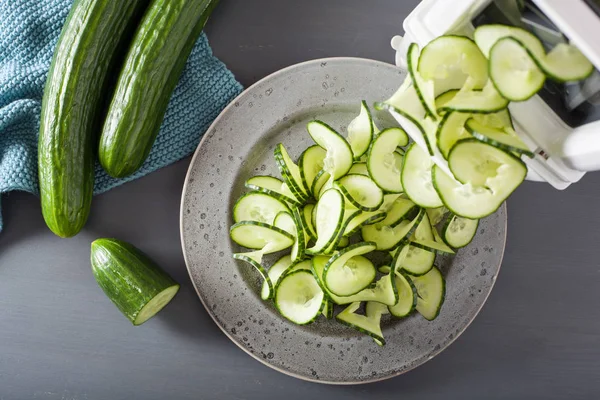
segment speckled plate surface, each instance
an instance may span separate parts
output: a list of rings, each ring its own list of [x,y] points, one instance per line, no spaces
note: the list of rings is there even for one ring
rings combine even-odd
[[[248,89],[223,111],[205,135],[192,160],[184,187],[181,208],[181,235],[183,251],[190,276],[202,302],[215,322],[232,341],[259,361],[286,374],[312,381],[341,384],[367,383],[395,376],[422,364],[440,352],[456,339],[476,316],[491,291],[500,267],[505,244],[506,210],[504,206],[495,214],[481,221],[478,234],[472,243],[453,258],[438,258],[437,262],[446,277],[446,300],[437,319],[430,323],[417,314],[401,320],[384,319],[383,330],[387,345],[380,348],[368,337],[333,321],[321,318],[312,325],[299,327],[283,319],[270,303],[263,302],[259,297],[260,277],[249,265],[232,259],[231,254],[241,249],[229,239],[228,230],[232,223],[231,206],[244,190],[244,181],[255,174],[279,175],[273,157],[274,146],[282,141],[293,157],[298,157],[303,149],[313,144],[305,128],[307,121],[318,118],[345,133],[346,126],[359,111],[359,100],[364,99],[370,103],[387,98],[400,86],[406,72],[388,64],[356,58],[337,58],[311,61],[290,67],[269,76]],[[386,115],[374,113],[380,128],[395,125]]]

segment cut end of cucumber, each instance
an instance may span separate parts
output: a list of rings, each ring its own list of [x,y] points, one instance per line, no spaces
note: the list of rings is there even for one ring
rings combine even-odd
[[[176,295],[180,288],[180,284],[176,284],[172,286],[167,288],[160,292],[145,305],[140,311],[132,323],[137,326],[142,324],[155,315],[165,307],[172,299]]]

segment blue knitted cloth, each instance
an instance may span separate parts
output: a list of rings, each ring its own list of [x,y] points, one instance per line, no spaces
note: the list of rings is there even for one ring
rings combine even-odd
[[[0,0],[0,194],[14,190],[26,191],[34,194],[38,194],[37,171],[37,146],[41,101],[46,78],[56,43],[73,0]],[[96,164],[95,194],[101,193],[128,181],[138,178],[189,155],[196,148],[202,135],[220,112],[242,89],[231,73],[212,53],[204,33],[196,44],[179,83],[172,97],[161,130],[148,159],[140,170],[132,176],[125,179],[112,179]],[[0,213],[0,231],[2,228],[2,218]]]

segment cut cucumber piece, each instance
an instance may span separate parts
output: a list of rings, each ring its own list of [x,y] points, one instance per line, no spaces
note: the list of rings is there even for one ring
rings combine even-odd
[[[449,167],[456,179],[460,182],[464,184],[468,183],[475,186],[482,186],[490,189],[493,191],[500,186],[513,188],[516,181],[520,182],[520,176],[526,173],[526,166],[521,160],[509,152],[501,149],[493,145],[473,139],[463,139],[455,144],[450,153],[448,159]],[[490,182],[495,185],[495,189],[490,186]]]
[[[502,96],[511,101],[524,101],[535,95],[543,86],[545,82],[546,76],[536,63],[522,43],[516,39],[511,37],[505,37],[497,41],[492,47],[489,57],[489,70],[490,78],[496,89]]]
[[[518,136],[509,134],[503,130],[483,125],[483,124],[472,118],[466,121],[465,127],[470,134],[476,139],[480,141],[507,152],[515,152],[520,154],[524,154],[533,158],[533,154]]]
[[[280,278],[288,268],[292,265],[292,261],[290,255],[285,255],[276,261],[269,269],[267,274],[272,285],[276,285]],[[261,290],[261,297],[264,301],[270,299],[273,294],[272,287],[269,286],[266,280],[263,283]]]
[[[321,192],[324,186],[329,182],[331,182],[330,178],[330,174],[324,170],[321,170],[316,176],[311,187],[310,191],[314,199],[318,199]]]
[[[321,313],[322,311],[323,316],[328,319],[332,319],[333,318],[334,308],[334,304],[330,301],[325,299],[323,307]]]
[[[433,80],[435,89],[436,95],[446,94],[449,98],[453,93],[448,91],[462,88],[469,77],[473,80],[474,89],[482,89],[488,80],[488,62],[473,40],[463,36],[445,35],[433,40],[426,45],[421,52],[419,59],[418,71],[424,80]],[[439,102],[446,100],[437,96],[436,101],[436,107],[439,107]]]
[[[403,189],[400,177],[402,165],[402,156],[396,153],[395,150],[398,146],[406,146],[408,143],[408,137],[404,130],[397,128],[389,128],[381,132],[374,141],[368,153],[367,167],[369,172],[369,175],[378,186],[387,192],[396,193],[401,193]]]
[[[392,227],[392,228],[398,225],[401,221],[406,220],[410,220],[414,219],[419,211],[419,207],[415,203],[408,199],[399,196],[396,200],[388,210],[386,213],[386,218],[380,222],[380,225],[386,225]]]
[[[337,252],[334,256],[330,258],[323,271],[323,281],[328,290],[332,293],[338,296],[349,296],[357,293],[369,286],[374,281],[376,274],[375,268],[369,260],[361,256],[375,250],[377,246],[373,243],[365,242],[361,242],[353,245],[341,251]]]
[[[272,224],[277,214],[283,211],[289,212],[290,210],[288,206],[282,201],[277,198],[263,192],[254,191],[242,195],[237,201],[233,208],[233,218],[234,222],[250,221],[254,221],[268,224]]]
[[[489,215],[495,212],[512,192],[522,183],[527,173],[527,169],[520,159],[514,158],[511,163],[497,169],[497,175],[486,180],[487,187],[475,186],[471,184],[461,184],[443,172],[439,167],[435,166],[432,170],[434,185],[446,207],[455,214],[466,218],[479,219]],[[470,153],[470,158],[474,153]]]
[[[447,103],[438,110],[445,112],[455,111],[475,113],[490,113],[497,112],[504,109],[508,106],[509,101],[499,94],[492,83],[488,82],[482,90],[473,90],[469,88],[463,88]]]
[[[312,260],[312,270],[322,289],[330,300],[339,305],[347,304],[358,301],[375,301],[387,305],[392,306],[396,304],[398,299],[398,295],[393,274],[384,275],[378,280],[374,286],[365,289],[354,295],[345,297],[338,296],[328,291],[323,281],[323,272],[325,265],[329,262],[329,257],[325,256],[315,256]]]
[[[363,211],[377,211],[383,202],[383,192],[375,182],[367,176],[355,174],[349,174],[337,180],[337,185],[347,201],[355,207]]]
[[[446,207],[439,207],[437,208],[431,208],[426,210],[428,216],[432,227],[435,226],[441,222],[449,211]]]
[[[317,145],[314,145],[309,147],[301,154],[298,165],[302,182],[307,191],[310,191],[317,175],[323,168],[326,155],[326,150]]]
[[[359,331],[373,338],[377,344],[381,346],[385,345],[385,340],[380,326],[381,316],[387,312],[387,309],[386,309],[377,303],[367,303],[366,311],[366,315],[357,314],[356,312],[360,306],[361,302],[354,302],[336,316],[336,319],[341,323]]]
[[[560,82],[575,81],[587,78],[594,70],[593,64],[573,45],[562,43],[559,44],[547,54],[542,43],[536,36],[524,29],[510,26],[493,25],[484,25],[477,28],[474,33],[474,38],[476,43],[486,57],[490,57],[492,47],[501,39],[505,37],[511,37],[520,41],[527,50],[540,69],[550,78]]]
[[[434,266],[428,273],[422,276],[412,278],[413,284],[415,285],[418,295],[416,309],[423,317],[430,321],[435,319],[439,314],[445,298],[445,280],[439,269]]]
[[[380,222],[386,218],[386,211],[374,211],[372,212],[363,212],[359,213],[352,218],[348,223],[344,231],[344,236],[350,236],[359,231],[361,227],[368,225],[374,224]]]
[[[405,220],[393,228],[379,224],[363,226],[361,229],[363,240],[376,243],[377,247],[377,250],[388,250],[394,248],[402,241],[410,237],[422,219],[425,212],[420,212],[416,218],[411,221]]]
[[[181,286],[176,282],[144,253],[130,244],[116,239],[97,239],[91,245],[91,268],[97,282],[104,292],[123,314],[127,318],[135,325],[141,325],[156,314],[169,303]]]
[[[343,234],[345,231],[346,227],[349,223],[352,220],[362,212],[353,208],[346,208],[342,219],[342,223],[339,229],[336,233],[337,236],[325,250],[319,253],[327,255],[333,254],[340,246],[340,242],[345,239]]]
[[[406,317],[414,310],[417,304],[417,292],[415,287],[410,278],[401,272],[397,272],[395,277],[397,290],[398,290],[398,301],[396,305],[388,307],[390,314],[398,318]]]
[[[444,205],[436,192],[432,182],[431,173],[431,169],[434,165],[430,156],[413,142],[406,152],[402,169],[402,185],[407,196],[416,204],[422,207],[431,208],[436,208]]]
[[[259,222],[253,221],[242,221],[233,225],[230,229],[230,235],[233,241],[242,246],[248,248],[261,250],[264,254],[268,254],[283,250],[293,245],[295,239],[291,234],[277,227]]]
[[[392,262],[394,270],[398,272],[402,270],[413,276],[420,276],[430,271],[434,264],[435,260],[435,253],[407,244],[406,244],[397,251]]]
[[[391,271],[392,270],[390,266],[389,266],[383,265],[385,266],[380,266],[377,271],[383,274],[389,274]]]
[[[324,165],[323,169],[331,175],[333,180],[336,180],[348,173],[353,163],[353,155],[351,147],[345,139],[331,127],[323,122],[319,121],[310,121],[307,126],[308,131],[315,143],[327,151],[324,161]]]
[[[408,49],[407,58],[408,71],[412,81],[413,86],[422,105],[425,111],[426,115],[435,120],[437,117],[435,104],[434,81],[432,80],[426,80],[419,74],[419,56],[420,52],[419,47],[416,43],[411,43]]]
[[[301,215],[302,219],[303,226],[305,227],[306,232],[309,237],[309,240],[317,240],[317,234],[312,221],[312,217],[315,206],[314,204],[308,204],[303,207]]]
[[[349,241],[348,237],[344,237],[344,236],[340,238],[337,244],[337,248],[339,249],[347,247],[349,245]]]
[[[433,252],[449,254],[455,254],[454,250],[449,247],[441,241],[420,239],[410,241],[410,246],[422,249],[426,251]]]
[[[440,109],[456,96],[455,95],[460,91],[457,89],[452,89],[442,93],[436,97],[435,102],[437,112],[438,114],[442,111]]]
[[[473,239],[477,231],[479,223],[479,219],[468,219],[456,215],[452,215],[445,224],[442,232],[442,236],[445,242],[450,246],[454,248],[461,248],[467,246]]]
[[[245,182],[246,187],[254,191],[262,192],[270,196],[286,202],[293,205],[297,206],[302,204],[295,197],[285,183],[275,177],[267,176],[254,176]],[[258,221],[261,222],[268,222],[266,221]]]
[[[298,262],[303,258],[306,246],[306,240],[303,227],[300,219],[300,215],[296,207],[293,210],[293,214],[286,212],[280,212],[276,217],[273,224],[274,226],[287,232],[293,236],[295,240],[291,250],[291,256],[292,262]]]
[[[261,296],[264,300],[263,294],[268,300],[272,295],[274,286],[268,273],[266,269],[256,260],[252,257],[247,254],[239,253],[234,253],[233,258],[238,260],[243,261],[249,264],[257,270],[263,279],[263,286],[261,290]]]
[[[308,196],[308,189],[304,188],[304,185],[302,181],[300,171],[297,165],[292,160],[284,146],[280,143],[275,147],[274,154],[276,162],[284,180],[287,185],[298,201],[302,202],[305,201]]]
[[[303,270],[298,270],[285,275],[279,282],[275,290],[274,302],[275,306],[282,316],[291,321],[299,325],[305,325],[314,321],[320,313],[323,305],[324,298],[324,294],[311,271]]]
[[[366,162],[355,162],[349,171],[348,174],[357,174],[367,176],[369,176]]]
[[[369,108],[368,107],[366,101],[362,100],[361,103],[361,108],[360,113],[348,126],[348,142],[352,150],[355,160],[360,159],[362,155],[366,153],[370,145],[374,135],[374,125]]]
[[[316,217],[315,226],[317,234],[317,240],[315,245],[311,248],[305,251],[309,254],[318,254],[322,252],[326,249],[338,238],[338,234],[342,228],[344,213],[344,198],[338,190],[334,189],[329,189],[320,198],[316,206]]]

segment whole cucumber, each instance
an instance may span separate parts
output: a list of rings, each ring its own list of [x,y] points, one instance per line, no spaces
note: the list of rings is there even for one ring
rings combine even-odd
[[[117,82],[116,89],[107,113],[102,132],[99,147],[99,161],[108,174],[114,177],[125,177],[132,174],[140,168],[148,156],[158,133],[172,93],[176,86],[195,43],[218,0],[153,0],[148,9],[136,33]]]
[[[40,196],[43,216],[49,228],[58,236],[69,237],[78,233],[86,223],[90,209],[94,183],[95,141],[98,136],[102,113],[113,68],[118,65],[119,54],[131,33],[131,28],[139,19],[149,0],[76,0],[66,21],[56,48],[47,80],[42,103],[38,155]]]

